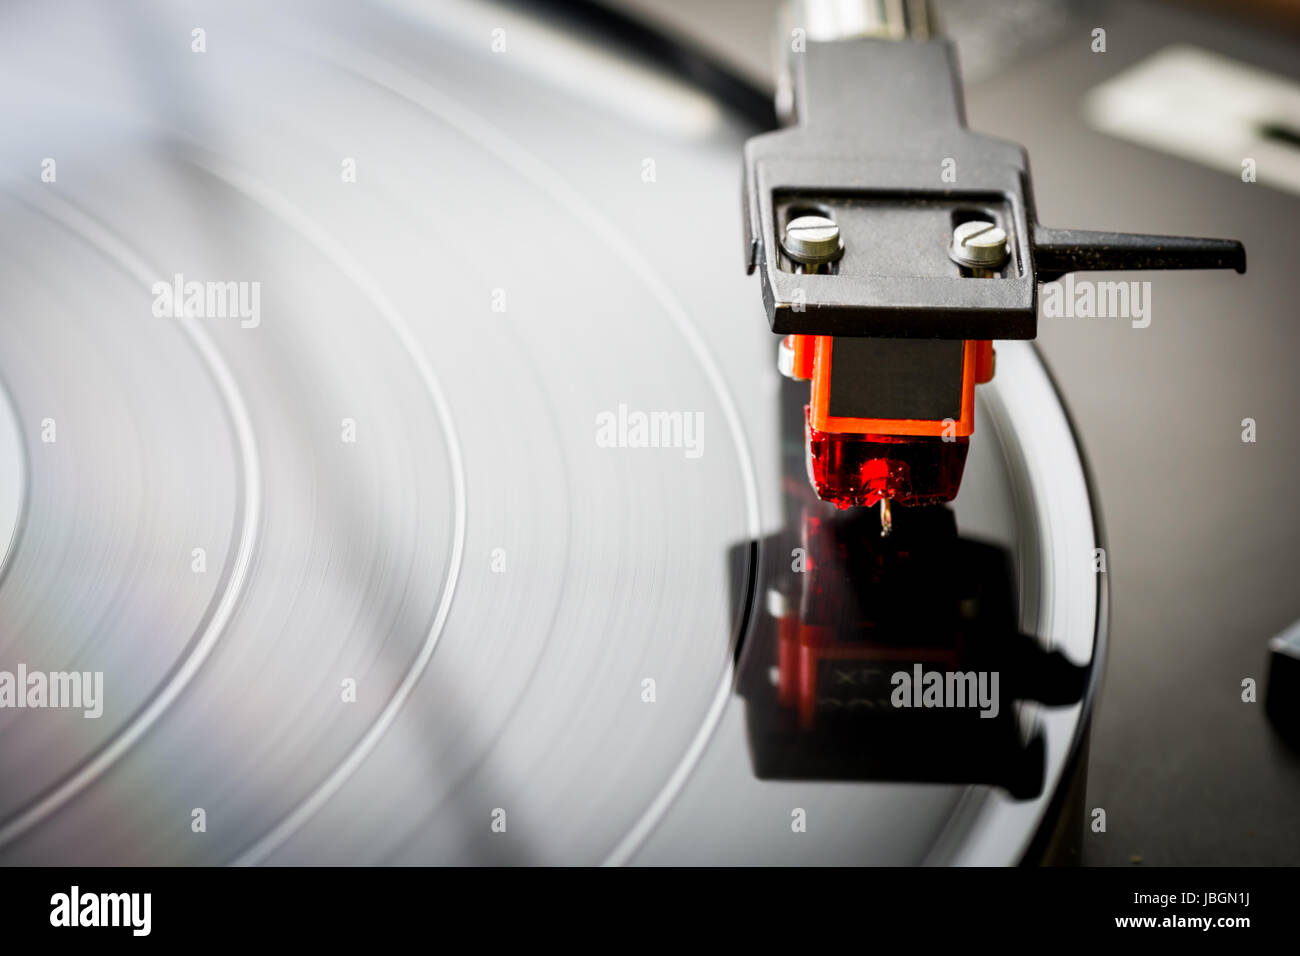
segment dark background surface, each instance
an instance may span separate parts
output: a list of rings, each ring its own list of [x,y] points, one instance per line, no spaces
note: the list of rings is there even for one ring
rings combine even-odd
[[[1108,538],[1112,623],[1107,675],[1094,726],[1086,806],[1106,809],[1107,832],[1086,835],[1083,861],[1092,864],[1300,864],[1300,757],[1277,737],[1264,715],[1268,639],[1300,617],[1300,522],[1295,497],[1300,431],[1294,425],[1300,333],[1297,305],[1300,197],[1101,134],[1083,119],[1082,98],[1096,85],[1167,45],[1189,43],[1294,78],[1300,77],[1297,36],[1242,6],[1223,16],[1210,5],[1138,3],[1074,6],[1009,2],[954,6],[947,19],[968,72],[967,107],[971,127],[1022,143],[1030,153],[1040,220],[1048,225],[1241,238],[1247,248],[1250,273],[1151,274],[1153,324],[1137,331],[1121,320],[1041,320],[1039,342],[1075,419],[1091,463]],[[770,82],[775,0],[620,0],[624,5],[691,36],[758,81]],[[1092,54],[1088,38],[1096,25],[1107,29],[1108,52]],[[1259,682],[1260,703],[1241,702],[1244,678]],[[1258,422],[1258,442],[1242,443],[1241,420]]]

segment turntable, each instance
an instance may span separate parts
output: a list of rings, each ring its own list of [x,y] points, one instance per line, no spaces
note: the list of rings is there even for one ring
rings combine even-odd
[[[1151,253],[1150,244],[1037,227],[1023,169],[925,200],[901,172],[886,219],[963,227],[972,200],[1010,237],[1010,259],[963,264],[946,241],[923,256],[956,292],[931,301],[914,275],[889,286],[866,278],[848,300],[798,257],[799,228],[781,246],[775,228],[812,212],[845,225],[835,279],[857,266],[862,211],[883,193],[826,165],[810,179],[771,180],[799,126],[753,141],[775,118],[767,94],[622,15],[571,4],[437,2],[144,5],[129,19],[96,4],[12,6],[2,14],[4,142],[0,445],[0,669],[103,674],[102,716],[51,707],[0,708],[0,861],[12,864],[710,864],[749,863],[1002,864],[1069,857],[1081,827],[1081,768],[1107,640],[1105,546],[1078,439],[1032,338],[1035,278]],[[899,333],[904,322],[934,323],[924,342],[971,342],[964,380],[972,425],[959,435],[962,461],[950,486],[891,509],[884,538],[877,503],[907,496],[897,483],[835,495],[808,479],[809,382],[778,372],[781,336],[852,336]],[[937,669],[999,678],[970,685],[980,707],[897,707],[893,675]],[[1196,265],[1237,265],[1235,246],[1192,244],[1162,253]],[[811,279],[807,311],[790,311],[793,289]],[[750,145],[745,217],[738,206],[746,141]],[[787,342],[786,371],[809,358]]]

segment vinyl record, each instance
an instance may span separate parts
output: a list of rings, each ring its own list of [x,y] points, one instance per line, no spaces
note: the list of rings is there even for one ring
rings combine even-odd
[[[0,13],[0,100],[7,118],[0,203],[0,543],[0,670],[103,674],[93,706],[0,709],[0,862],[56,864],[399,863],[1016,862],[1030,850],[1071,772],[1101,656],[1102,596],[1089,491],[1066,414],[1030,345],[999,342],[997,378],[981,389],[966,478],[949,520],[899,531],[942,540],[945,564],[907,593],[846,563],[840,599],[861,604],[911,595],[921,643],[949,646],[926,608],[949,601],[1011,679],[1001,717],[953,728],[882,723],[829,696],[835,727],[801,725],[782,696],[775,623],[796,597],[783,582],[795,548],[833,548],[849,534],[887,565],[894,560],[854,516],[808,500],[789,449],[801,441],[799,397],[782,384],[756,286],[740,266],[739,154],[750,125],[707,92],[620,48],[512,4],[149,3],[125,17],[102,3],[13,4]],[[656,441],[638,441],[639,423],[655,423]]]

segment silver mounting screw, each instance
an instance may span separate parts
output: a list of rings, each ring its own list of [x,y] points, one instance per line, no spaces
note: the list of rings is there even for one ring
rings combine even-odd
[[[954,261],[965,267],[978,270],[997,269],[1008,260],[1008,237],[1004,229],[991,222],[977,220],[960,224],[954,229],[949,254]]]
[[[806,215],[795,218],[787,224],[782,240],[782,248],[791,259],[804,266],[814,267],[826,264],[838,258],[843,250],[839,227],[832,219],[818,215]]]
[[[794,379],[794,349],[789,337],[781,338],[778,348],[778,358],[777,365],[779,373],[787,378]]]

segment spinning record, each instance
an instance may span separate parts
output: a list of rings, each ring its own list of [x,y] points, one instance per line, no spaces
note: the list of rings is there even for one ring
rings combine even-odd
[[[1042,852],[1073,775],[1101,656],[1104,601],[1090,495],[1066,414],[1032,345],[997,343],[997,377],[981,388],[962,490],[951,508],[899,510],[894,536],[882,539],[873,513],[812,499],[801,465],[803,398],[782,380],[753,280],[740,267],[739,154],[753,126],[719,98],[628,50],[520,5],[145,3],[127,19],[105,4],[47,2],[0,13],[0,100],[7,118],[0,200],[0,671],[50,677],[41,701],[27,677],[0,713],[0,860],[6,863],[1010,863]],[[966,712],[888,707],[892,674],[932,660],[1001,676]],[[781,635],[818,626],[825,652],[792,655]],[[78,707],[48,690],[72,673],[90,675]]]

